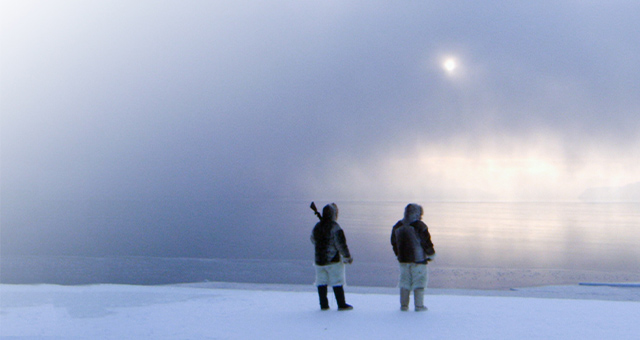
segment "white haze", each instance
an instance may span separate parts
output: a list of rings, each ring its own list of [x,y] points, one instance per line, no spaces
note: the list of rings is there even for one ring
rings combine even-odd
[[[637,181],[640,170],[637,148],[621,149],[605,145],[596,145],[578,150],[568,150],[555,134],[542,134],[530,137],[496,136],[472,142],[469,137],[453,138],[443,143],[425,145],[417,144],[402,152],[382,152],[376,157],[360,162],[344,157],[335,159],[336,166],[326,177],[320,172],[316,173],[316,190],[321,193],[325,187],[335,187],[339,194],[352,199],[360,197],[396,199],[474,201],[478,200],[499,201],[576,201],[587,188],[609,187],[618,188]]]
[[[590,187],[628,184],[640,181],[638,100],[636,84],[639,73],[637,22],[631,14],[639,7],[633,2],[596,3],[565,1],[530,4],[410,3],[392,4],[381,1],[304,3],[279,1],[267,5],[251,2],[145,2],[5,1],[2,6],[2,183],[5,200],[13,197],[119,199],[213,199],[222,195],[289,198],[318,196],[381,199],[411,195],[426,199],[573,199]],[[455,69],[446,70],[445,60],[455,60]]]
[[[67,250],[68,234],[86,233],[101,241],[107,232],[115,243],[127,241],[135,251],[146,252],[135,242],[160,234],[158,225],[171,230],[164,237],[172,241],[185,232],[182,226],[189,219],[193,239],[201,239],[213,225],[233,224],[255,208],[251,202],[292,200],[507,201],[577,200],[589,188],[621,187],[640,183],[640,132],[638,84],[640,68],[639,2],[632,1],[441,2],[427,1],[170,1],[8,1],[0,2],[0,177],[3,249],[18,249],[28,253],[44,247],[39,240],[61,239],[53,248]],[[193,202],[218,202],[204,218],[189,212]],[[111,206],[128,206],[131,215],[123,216]],[[78,235],[78,243],[89,249],[93,243]],[[113,224],[125,218],[127,226]],[[176,240],[175,249],[186,248]]]

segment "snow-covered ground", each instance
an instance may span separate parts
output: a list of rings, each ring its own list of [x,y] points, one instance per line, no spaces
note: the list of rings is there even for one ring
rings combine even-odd
[[[428,289],[424,300],[430,311],[421,313],[400,311],[396,289],[384,288],[346,287],[347,301],[356,308],[352,311],[338,312],[332,299],[332,310],[320,312],[314,287],[298,285],[273,285],[217,283],[164,286],[104,285],[74,286],[38,285],[0,285],[0,338],[20,337],[24,339],[54,338],[109,339],[366,339],[430,338],[435,339],[638,339],[640,332],[640,288],[632,285],[625,287],[595,286],[558,286],[499,291],[473,291]]]

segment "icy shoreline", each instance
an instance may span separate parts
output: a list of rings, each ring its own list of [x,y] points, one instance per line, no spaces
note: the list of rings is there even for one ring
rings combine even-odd
[[[303,285],[312,283],[315,275],[311,261],[305,260],[194,259],[188,258],[119,257],[103,258],[64,256],[1,256],[0,261],[2,272],[0,283],[11,284],[23,284],[44,283],[68,285],[109,283],[114,284],[152,285],[191,282],[213,282],[285,284]],[[429,266],[429,287],[436,288],[475,289],[508,289],[518,287],[569,285],[584,282],[640,282],[640,273],[632,270],[622,271],[589,271],[573,269],[551,269],[539,268],[443,267],[436,263]],[[393,287],[397,284],[398,271],[397,263],[383,263],[356,261],[347,269],[347,283],[352,286]]]
[[[593,300],[616,301],[640,301],[640,283],[582,283],[577,285],[558,285],[501,289],[457,289],[429,288],[424,292],[429,295],[473,296],[535,298]],[[228,289],[296,292],[315,292],[315,287],[311,285],[275,284],[236,283],[222,282],[202,282],[200,283],[189,283],[170,285],[180,287],[211,289]],[[344,289],[347,293],[394,295],[398,293],[397,288],[356,286],[348,286]]]

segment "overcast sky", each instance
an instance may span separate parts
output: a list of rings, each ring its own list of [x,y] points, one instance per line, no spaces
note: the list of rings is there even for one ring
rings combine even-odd
[[[638,1],[191,1],[8,1],[1,2],[1,187],[5,218],[7,204],[56,200],[225,200],[232,199],[479,200],[572,200],[589,187],[619,186],[640,182],[640,30]]]
[[[470,1],[318,1],[89,1],[4,1],[2,7],[2,193],[8,200],[15,194],[51,199],[128,199],[249,197],[306,198],[318,196],[366,199],[441,197],[452,199],[488,195],[499,199],[541,197],[574,198],[587,187],[627,184],[640,181],[640,81],[640,28],[635,16],[640,7],[636,1],[542,1],[531,3],[496,1],[488,5]]]

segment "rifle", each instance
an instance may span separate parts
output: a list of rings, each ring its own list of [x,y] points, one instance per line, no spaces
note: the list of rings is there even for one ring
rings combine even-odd
[[[322,216],[318,211],[314,202],[311,202],[310,208],[314,211],[315,215],[321,220],[322,220]]]

